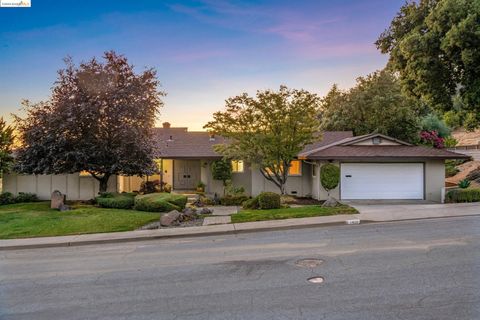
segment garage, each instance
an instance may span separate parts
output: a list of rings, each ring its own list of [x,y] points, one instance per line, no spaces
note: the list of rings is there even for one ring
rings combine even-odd
[[[341,163],[341,182],[340,187],[341,199],[424,199],[424,163]]]

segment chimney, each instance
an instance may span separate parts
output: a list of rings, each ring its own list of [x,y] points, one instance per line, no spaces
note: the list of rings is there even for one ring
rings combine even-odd
[[[169,122],[165,122],[163,123],[162,124],[163,128],[168,129],[172,126],[171,125]]]
[[[215,141],[215,134],[213,132],[209,132],[209,141]]]

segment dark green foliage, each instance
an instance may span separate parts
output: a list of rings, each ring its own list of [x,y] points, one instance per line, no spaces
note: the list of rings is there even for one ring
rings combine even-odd
[[[456,168],[456,161],[452,160],[447,160],[445,163],[445,175],[447,178],[450,177],[455,176],[459,171],[460,170]]]
[[[153,193],[151,194],[143,195],[139,195],[135,197],[135,204],[134,208],[139,211],[162,212],[168,212],[173,210],[177,210],[179,211],[184,209],[187,202],[187,198],[186,196],[168,193]]]
[[[232,171],[231,162],[227,160],[223,159],[221,160],[217,160],[213,162],[212,161],[211,167],[212,175],[213,179],[222,181],[225,187],[227,181],[231,179],[232,175]]]
[[[15,203],[15,198],[13,194],[9,192],[4,192],[0,194],[0,205],[12,204]]]
[[[464,179],[460,181],[458,185],[460,189],[465,189],[469,187],[471,183],[468,179]]]
[[[0,118],[0,177],[4,172],[8,172],[13,164],[14,160],[12,156],[12,147],[14,140],[13,127],[7,125],[3,118]]]
[[[323,188],[328,192],[334,189],[338,186],[340,178],[340,168],[337,166],[333,164],[328,163],[323,165],[322,165],[320,169],[320,180]]]
[[[157,192],[160,192],[161,188],[161,184],[159,180],[155,180],[151,181],[144,181],[141,183],[140,192],[146,194]]]
[[[254,197],[256,198],[247,199],[249,200],[244,201],[242,205],[243,209],[257,209],[259,208],[258,197]]]
[[[281,198],[279,194],[271,192],[261,192],[257,197],[258,205],[259,209],[279,209],[281,206]]]
[[[15,198],[15,202],[20,203],[34,202],[38,201],[38,199],[37,195],[33,193],[29,193],[19,192],[17,196]]]
[[[105,193],[95,199],[97,204],[101,207],[106,208],[126,209],[130,209],[134,206],[135,193]]]
[[[340,131],[349,130],[353,131],[355,135],[362,135],[376,132],[402,140],[414,143],[418,140],[419,122],[419,117],[424,108],[416,99],[406,97],[402,92],[400,83],[394,74],[386,70],[382,70],[363,77],[359,77],[355,86],[347,91],[342,91],[335,85],[322,100],[321,119],[323,130],[336,130]]]
[[[437,132],[439,137],[444,138],[448,137],[451,133],[451,129],[447,126],[445,122],[442,120],[436,115],[432,113],[425,116],[421,119],[421,130],[424,131],[428,131],[430,132],[435,131]]]
[[[220,204],[227,206],[242,205],[247,199],[248,201],[248,197],[244,195],[228,195],[220,199]]]
[[[455,189],[450,191],[446,194],[446,198],[445,201],[449,203],[470,202],[479,202],[480,200],[480,189],[476,188],[473,188],[469,189]]]
[[[377,47],[382,53],[389,54],[389,68],[399,73],[404,91],[413,97],[420,98],[439,112],[445,112],[454,108],[453,97],[458,96],[464,104],[464,110],[479,115],[480,100],[480,50],[480,1],[476,0],[420,0],[416,1],[406,1],[390,24],[389,28],[382,33],[376,43]]]

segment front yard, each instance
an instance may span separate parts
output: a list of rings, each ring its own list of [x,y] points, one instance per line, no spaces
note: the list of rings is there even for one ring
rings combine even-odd
[[[159,219],[161,213],[144,212],[133,210],[100,208],[90,205],[78,205],[74,206],[74,210],[62,212],[54,209],[50,209],[50,202],[35,202],[33,203],[25,203],[6,205],[0,207],[0,239],[70,235],[134,230],[148,223]]]
[[[322,216],[328,216],[342,214],[354,214],[359,212],[357,210],[349,206],[343,205],[336,207],[323,207],[319,205],[308,205],[310,206],[275,209],[261,210],[241,210],[239,213],[231,215],[232,223],[251,222],[255,221],[274,220],[280,219],[299,218]]]

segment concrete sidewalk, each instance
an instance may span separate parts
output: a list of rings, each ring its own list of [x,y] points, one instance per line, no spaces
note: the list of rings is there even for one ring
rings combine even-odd
[[[480,204],[433,204],[411,205],[356,205],[350,204],[359,210],[359,214],[278,220],[205,226],[178,228],[108,233],[76,235],[68,236],[31,238],[6,240],[0,240],[0,250],[22,249],[64,246],[72,246],[105,243],[133,241],[138,241],[163,238],[203,236],[272,230],[315,227],[338,224],[345,224],[346,220],[358,219],[362,222],[383,222],[435,218],[465,216],[470,215],[480,215]]]

